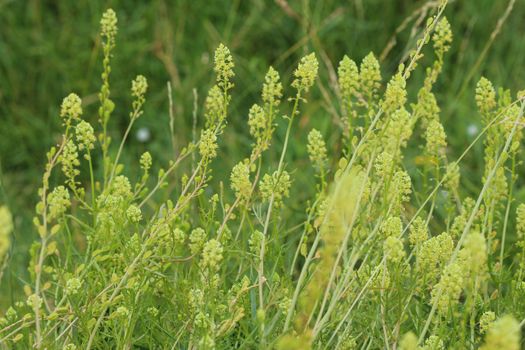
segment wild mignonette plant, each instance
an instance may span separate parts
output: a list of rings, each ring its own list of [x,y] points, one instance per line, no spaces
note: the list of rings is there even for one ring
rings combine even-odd
[[[278,72],[271,67],[262,81],[261,97],[246,113],[252,148],[233,167],[227,185],[216,189],[211,183],[221,137],[226,129],[234,86],[235,64],[229,49],[221,44],[214,55],[215,83],[207,94],[200,135],[154,176],[151,171],[155,161],[147,151],[137,160],[140,176],[134,179],[120,161],[131,129],[146,107],[148,81],[140,74],[131,82],[129,124],[118,145],[113,145],[107,127],[115,107],[111,97],[111,61],[117,37],[117,16],[109,9],[101,17],[103,68],[97,126],[86,121],[81,98],[73,92],[63,99],[60,112],[63,128],[61,141],[48,151],[34,221],[39,238],[30,249],[29,280],[24,282],[24,294],[0,318],[0,348],[5,349],[347,349],[392,349],[415,350],[462,349],[519,349],[521,330],[525,322],[525,204],[517,202],[518,176],[520,172],[525,94],[495,88],[487,78],[481,78],[474,94],[484,128],[475,141],[484,144],[484,170],[477,196],[464,198],[460,184],[461,163],[473,144],[457,160],[449,157],[447,137],[433,90],[453,39],[449,24],[442,14],[447,3],[443,1],[407,58],[388,81],[384,81],[378,61],[371,52],[359,65],[346,55],[339,64],[336,106],[340,114],[338,146],[330,149],[323,133],[313,128],[304,138],[316,185],[303,205],[300,224],[289,220],[289,197],[294,185],[293,165],[285,162],[293,131],[317,79],[319,65],[314,53],[301,58],[289,86],[283,86]],[[6,207],[0,207],[0,260],[4,269],[9,251],[13,217]],[[420,65],[427,45],[434,58],[412,103],[406,89],[413,71]],[[408,171],[405,151],[412,139],[421,144],[417,172]],[[272,146],[276,128],[285,130],[281,149]]]

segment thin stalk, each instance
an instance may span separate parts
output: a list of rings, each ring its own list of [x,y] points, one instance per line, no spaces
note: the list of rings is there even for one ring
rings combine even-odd
[[[129,134],[134,123],[137,118],[137,115],[138,111],[135,111],[131,118],[130,122],[126,130],[119,146],[119,148],[116,156],[114,162],[110,176],[108,183],[108,187],[112,182],[115,175],[116,169],[125,143]]]
[[[484,196],[495,175],[496,171],[499,167],[512,142],[513,137],[517,129],[519,119],[523,116],[525,106],[525,102],[523,102],[519,113],[514,121],[514,125],[510,134],[494,166],[489,174],[476,202],[468,221],[467,222],[454,251],[448,263],[449,264],[453,263],[455,260],[461,247],[466,235],[474,221],[476,214],[478,211]],[[441,295],[443,287],[440,287],[437,291],[436,302],[433,303],[431,310],[423,329],[419,337],[420,344],[424,339],[437,308],[437,301]]]
[[[511,182],[509,188],[509,193],[507,197],[507,203],[504,222],[502,235],[502,239],[500,253],[500,263],[503,267],[504,252],[508,222],[513,195],[514,183],[515,179],[516,163],[516,158],[514,152],[512,157],[511,176]]]
[[[266,238],[268,232],[269,224],[270,219],[275,198],[273,192],[269,202],[269,203],[263,231],[263,236],[261,244],[259,267],[258,271],[259,287],[259,300],[260,308],[264,309],[263,287],[264,279],[264,261]],[[291,116],[289,118],[288,126],[286,131],[285,138],[277,170],[277,182],[279,182],[283,167],[284,160],[287,149],[292,126],[294,118],[297,112],[298,105],[301,98],[301,90],[298,90],[294,103],[292,110]]]

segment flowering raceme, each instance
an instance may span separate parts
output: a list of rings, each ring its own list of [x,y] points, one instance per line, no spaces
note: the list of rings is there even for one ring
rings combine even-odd
[[[245,162],[241,162],[235,165],[233,169],[230,177],[231,185],[232,189],[236,192],[237,197],[243,200],[247,200],[250,197],[252,185],[249,177],[250,175],[250,170],[248,164],[244,163]]]
[[[79,118],[82,113],[81,100],[79,96],[73,93],[72,93],[65,97],[61,106],[60,116],[67,120],[74,120]]]
[[[298,90],[306,92],[312,87],[317,76],[318,68],[318,62],[316,58],[314,53],[312,53],[302,58],[297,68],[294,73],[295,78],[292,83],[292,86]]]
[[[261,182],[260,186],[260,190],[262,195],[265,200],[269,200],[273,197],[274,201],[277,206],[281,205],[283,200],[289,196],[289,189],[291,185],[291,181],[290,176],[285,170],[280,174],[277,172],[275,172],[271,175],[265,174]]]
[[[327,155],[327,151],[325,142],[320,132],[316,129],[312,129],[308,135],[307,151],[309,155],[310,161],[314,164],[317,169],[322,169],[328,160]]]

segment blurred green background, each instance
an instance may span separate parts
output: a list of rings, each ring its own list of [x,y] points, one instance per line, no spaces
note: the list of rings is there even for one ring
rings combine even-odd
[[[414,35],[422,30],[425,16],[433,12],[438,1],[390,0],[295,0],[256,0],[208,1],[196,0],[110,1],[88,0],[0,0],[0,203],[6,203],[14,213],[16,230],[13,236],[12,266],[18,266],[18,272],[11,271],[4,278],[10,285],[14,279],[23,278],[28,247],[35,236],[31,220],[46,152],[59,138],[61,130],[58,112],[62,98],[70,92],[77,92],[84,101],[85,118],[95,125],[101,67],[101,49],[98,34],[100,17],[105,8],[112,7],[119,17],[119,30],[112,68],[112,96],[118,106],[111,121],[113,136],[117,143],[127,125],[130,102],[130,82],[138,73],[147,76],[150,87],[145,111],[134,130],[146,130],[150,133],[148,141],[140,141],[135,132],[129,142],[126,163],[148,148],[157,163],[166,163],[174,154],[169,126],[169,110],[166,84],[170,80],[173,90],[175,123],[174,138],[177,147],[191,140],[192,112],[196,91],[199,119],[205,96],[213,77],[211,61],[214,49],[223,41],[232,51],[236,64],[236,73],[229,127],[221,142],[222,162],[216,166],[218,179],[225,178],[234,163],[247,156],[248,137],[246,125],[248,108],[258,100],[263,76],[270,64],[280,72],[286,87],[298,59],[306,52],[315,51],[320,61],[320,81],[294,133],[288,160],[294,163],[296,187],[312,185],[311,174],[301,169],[306,166],[305,143],[307,132],[314,126],[320,129],[335,149],[338,136],[328,101],[335,98],[330,74],[345,53],[358,62],[371,50],[381,59],[383,76],[389,77],[414,43]],[[455,38],[435,91],[442,110],[442,120],[448,133],[452,160],[474,139],[473,133],[479,126],[479,117],[475,108],[473,90],[480,76],[484,75],[496,84],[516,91],[525,88],[525,1],[516,1],[511,11],[507,0],[451,0],[445,13],[452,26]],[[477,146],[464,165],[462,183],[466,192],[479,182],[482,165],[482,149]],[[422,82],[423,70],[419,69],[410,82],[410,95],[414,96]],[[421,62],[422,66],[432,63],[429,57]],[[275,143],[279,144],[282,135],[278,132]]]

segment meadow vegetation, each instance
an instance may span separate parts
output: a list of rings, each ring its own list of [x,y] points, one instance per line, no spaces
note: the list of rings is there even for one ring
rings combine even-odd
[[[104,10],[100,23],[102,69],[96,103],[86,104],[76,92],[65,94],[58,113],[62,131],[56,145],[50,145],[39,180],[33,224],[37,237],[29,249],[28,277],[17,282],[24,291],[12,297],[0,321],[0,349],[386,349],[419,350],[457,349],[520,350],[525,316],[525,202],[520,202],[525,92],[495,87],[488,77],[480,77],[471,95],[481,127],[467,146],[453,151],[435,92],[454,39],[450,22],[444,15],[447,0],[436,2],[411,48],[391,75],[385,77],[377,56],[371,52],[358,62],[345,54],[334,68],[334,93],[312,93],[319,80],[322,52],[306,52],[287,78],[271,65],[258,80],[258,95],[240,116],[231,109],[243,87],[236,79],[237,58],[221,43],[213,54],[213,82],[204,99],[202,113],[196,100],[190,114],[193,125],[188,143],[172,142],[171,159],[163,164],[147,150],[137,155],[126,153],[137,122],[155,115],[147,111],[151,87],[145,75],[135,75],[127,89],[130,105],[115,103],[112,72],[119,40],[119,21],[113,9]],[[3,272],[12,262],[13,210],[0,206],[0,265]],[[241,124],[251,139],[241,140],[238,153],[220,152],[231,124]],[[304,127],[313,105],[323,105],[332,112],[311,117],[326,119],[331,128]],[[477,148],[482,154],[478,180],[463,167]],[[111,131],[111,120],[117,110],[126,111],[127,123],[123,130]],[[299,127],[308,130],[300,140],[293,136]],[[463,176],[468,176],[471,189],[463,189]]]

